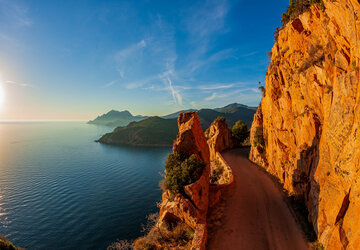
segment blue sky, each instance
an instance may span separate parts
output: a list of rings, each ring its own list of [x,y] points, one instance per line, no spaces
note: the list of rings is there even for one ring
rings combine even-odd
[[[55,0],[49,1],[32,0],[22,1],[0,0],[0,85],[4,93],[4,101],[0,109],[0,120],[86,120],[112,109],[122,110],[126,109],[135,114],[158,115],[170,113],[181,109],[210,107],[218,107],[235,102],[254,106],[258,105],[261,95],[257,88],[259,81],[264,81],[268,59],[265,53],[273,47],[273,34],[276,27],[280,25],[281,13],[285,12],[288,1],[228,1],[224,0],[214,1],[86,1]]]

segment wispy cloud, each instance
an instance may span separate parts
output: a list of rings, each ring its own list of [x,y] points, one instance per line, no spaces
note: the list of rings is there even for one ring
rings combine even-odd
[[[144,39],[132,45],[124,49],[117,51],[114,56],[114,59],[116,63],[116,68],[122,79],[125,75],[127,66],[132,66],[136,63],[138,63],[141,59],[143,49],[147,46],[147,44]]]
[[[118,81],[115,80],[110,82],[109,82],[104,85],[104,88],[107,88],[112,86]]]
[[[129,47],[119,51],[116,53],[115,58],[117,60],[123,60],[130,56],[131,55],[135,52],[142,49],[146,47],[146,42],[143,40],[141,40],[141,41],[137,43],[130,46]]]
[[[247,53],[243,55],[241,56],[243,57],[248,57],[258,54],[258,51],[255,51]]]
[[[4,16],[9,23],[7,24],[16,27],[28,27],[32,25],[33,23],[28,14],[28,8],[24,5],[19,4],[18,2],[12,1],[0,1],[0,15]]]
[[[218,95],[220,94],[214,93],[212,95],[204,99],[207,101],[211,101],[218,98],[218,99],[221,98],[225,98],[229,96],[225,94]]]
[[[228,6],[227,1],[223,0],[215,1],[217,0],[207,0],[201,7],[196,9],[195,11],[193,10],[186,22],[187,29],[192,33],[192,35],[198,38],[203,38],[210,35],[215,32],[222,30],[225,22],[224,18],[225,18],[228,12]]]
[[[5,83],[14,85],[22,87],[26,87],[33,86],[27,83],[23,83],[7,80],[6,79]]]
[[[181,94],[176,90],[174,88],[172,84],[172,82],[170,78],[168,77],[167,79],[169,84],[169,88],[171,92],[173,100],[175,104],[183,105],[182,98]]]
[[[223,85],[209,85],[199,86],[198,89],[203,90],[211,90],[226,89],[232,88],[236,85],[232,84],[227,84]]]

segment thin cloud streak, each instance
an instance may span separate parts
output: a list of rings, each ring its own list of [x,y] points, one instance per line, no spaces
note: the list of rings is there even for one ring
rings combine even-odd
[[[14,85],[22,87],[28,87],[32,86],[32,85],[25,83],[21,83],[13,81],[7,80],[6,79],[5,83]]]
[[[229,96],[225,94],[220,95],[216,93],[213,93],[212,95],[204,99],[207,101],[211,101],[215,99],[225,98]]]
[[[118,81],[115,80],[113,81],[112,81],[104,85],[104,88],[107,88],[112,86]]]
[[[172,85],[172,82],[170,78],[168,77],[167,79],[169,84],[169,88],[171,92],[173,99],[174,103],[176,104],[183,105],[182,98],[181,94],[177,91],[176,91]]]

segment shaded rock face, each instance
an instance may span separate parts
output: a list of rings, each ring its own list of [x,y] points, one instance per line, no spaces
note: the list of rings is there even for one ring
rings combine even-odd
[[[215,161],[216,157],[216,152],[221,152],[227,149],[229,149],[233,147],[232,136],[231,131],[225,121],[219,120],[215,120],[211,125],[209,128],[205,133],[205,137],[206,137],[210,152],[210,161]]]
[[[169,218],[176,217],[195,229],[195,235],[192,244],[192,249],[204,249],[207,237],[206,224],[206,219],[209,201],[209,184],[210,162],[210,157],[209,148],[202,130],[199,119],[196,112],[189,112],[187,113],[180,113],[178,120],[179,132],[176,140],[173,145],[173,151],[185,155],[190,155],[194,154],[206,164],[202,174],[198,181],[192,184],[185,186],[186,197],[181,194],[177,194],[174,199],[170,199],[170,195],[169,191],[165,192],[162,197],[162,202],[160,212],[160,222]]]
[[[321,10],[319,6],[313,5],[310,11],[304,13],[284,27],[279,33],[279,37],[272,50],[271,62],[266,77],[266,91],[251,129],[251,142],[253,143],[257,127],[262,127],[265,144],[264,148],[252,145],[250,159],[262,166],[281,181],[289,192],[305,202],[309,211],[309,217],[318,235],[319,241],[328,249],[360,249],[360,243],[360,122],[360,87],[359,78],[360,56],[360,3],[356,0],[324,0],[325,10]]]
[[[206,163],[209,164],[209,151],[206,139],[200,124],[199,118],[196,112],[188,112],[186,113],[180,113],[178,119],[178,126],[179,130],[176,141],[174,141],[173,147],[173,151],[181,154],[190,155],[195,154]]]

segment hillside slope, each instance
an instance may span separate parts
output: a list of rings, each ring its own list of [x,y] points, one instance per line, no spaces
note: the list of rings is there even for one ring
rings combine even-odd
[[[115,144],[156,146],[171,146],[176,137],[177,131],[178,133],[176,119],[166,119],[159,117],[151,117],[137,122],[133,122],[126,126],[117,128],[112,132],[101,137],[98,142],[109,144]],[[210,109],[202,109],[197,111],[202,129],[205,131],[217,117],[224,116],[228,125],[231,127],[239,120],[243,120],[250,127],[255,111],[254,109],[240,108],[240,109],[232,107],[233,112],[225,113],[220,112]]]
[[[251,140],[252,144],[250,159],[263,167],[281,181],[288,192],[304,202],[309,210],[309,218],[312,223],[320,241],[326,249],[360,249],[360,243],[360,85],[359,77],[360,57],[360,4],[358,0],[323,0],[323,6],[317,4],[285,25],[278,34],[278,39],[272,50],[271,62],[266,77],[266,91],[255,116],[251,131]]]
[[[113,132],[106,134],[99,139],[98,142],[109,144],[118,144],[149,146],[167,146],[172,144],[173,140],[175,140],[178,131],[176,119],[165,119],[158,117],[153,117],[146,119],[139,122],[131,122],[128,126],[116,128]]]

